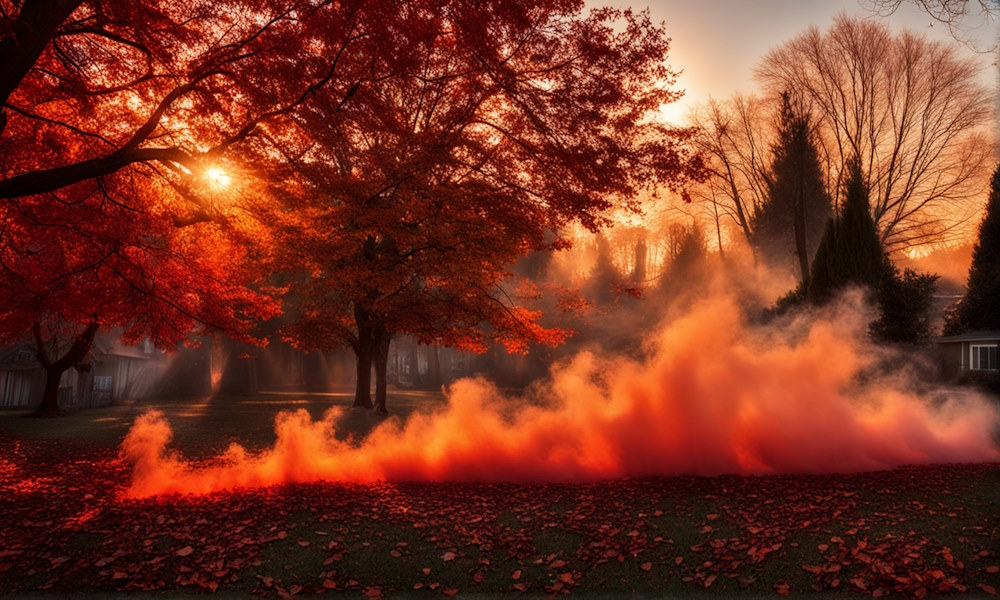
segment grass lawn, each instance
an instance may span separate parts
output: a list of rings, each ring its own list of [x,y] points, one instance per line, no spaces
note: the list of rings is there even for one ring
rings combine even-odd
[[[353,389],[334,392],[311,394],[265,393],[253,397],[235,396],[197,399],[148,401],[75,411],[55,420],[21,418],[27,413],[20,411],[0,411],[0,433],[21,439],[117,448],[138,414],[152,409],[163,411],[174,431],[174,445],[186,455],[195,456],[211,454],[225,449],[232,442],[238,442],[249,448],[259,448],[271,445],[275,438],[273,427],[274,417],[279,411],[306,409],[315,420],[333,406],[349,408],[353,400]],[[403,418],[416,411],[429,411],[445,402],[443,395],[437,392],[394,390],[386,401],[393,415]],[[343,435],[363,435],[381,420],[369,411],[349,411],[340,422]]]
[[[255,449],[273,442],[272,419],[279,410],[304,408],[317,418],[331,405],[349,405],[350,393],[324,395],[265,395],[140,404],[82,411],[57,420],[26,419],[15,413],[0,413],[0,593],[150,591],[163,592],[292,595],[320,592],[362,596],[400,595],[433,597],[478,594],[549,595],[568,592],[607,595],[687,596],[703,593],[766,595],[820,591],[828,595],[904,593],[915,597],[963,591],[986,597],[1000,587],[1000,464],[927,466],[851,475],[642,479],[579,485],[412,483],[365,485],[295,484],[193,497],[170,496],[137,501],[118,496],[130,473],[115,451],[135,416],[150,407],[164,411],[175,430],[174,446],[190,457],[209,456],[236,441]],[[390,394],[389,406],[398,416],[430,409],[444,401],[439,394],[401,391]],[[378,421],[365,411],[348,411],[341,434],[362,435]]]

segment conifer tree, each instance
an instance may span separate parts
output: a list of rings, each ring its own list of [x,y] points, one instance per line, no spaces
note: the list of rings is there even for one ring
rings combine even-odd
[[[928,342],[932,336],[930,317],[931,306],[938,276],[934,274],[920,273],[907,268],[902,273],[886,258],[885,275],[876,292],[876,298],[879,308],[879,318],[869,325],[869,332],[875,340],[882,342],[918,345]]]
[[[763,256],[778,264],[786,257],[794,253],[802,281],[807,287],[810,273],[810,263],[825,223],[831,214],[831,202],[825,188],[818,152],[812,137],[812,124],[808,114],[794,108],[787,92],[782,95],[782,106],[778,128],[778,138],[773,148],[773,159],[767,201],[756,214],[754,220],[754,235],[756,246]]]
[[[946,315],[944,333],[950,335],[972,331],[1000,331],[1000,164],[991,179],[991,190],[984,218],[979,227],[978,238],[973,251],[973,258],[968,275],[966,296]]]
[[[813,261],[807,297],[814,303],[820,303],[829,299],[834,292],[848,285],[858,285],[876,289],[887,275],[888,263],[882,248],[869,208],[869,191],[864,181],[859,162],[855,158],[849,162],[847,179],[845,183],[845,200],[841,214],[829,220]]]

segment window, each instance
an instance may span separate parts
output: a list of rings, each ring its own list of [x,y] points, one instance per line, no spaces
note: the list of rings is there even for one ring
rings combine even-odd
[[[112,376],[95,376],[93,379],[93,394],[92,399],[93,401],[102,403],[111,401]]]
[[[998,370],[998,345],[972,345],[970,348],[970,368],[973,370]]]

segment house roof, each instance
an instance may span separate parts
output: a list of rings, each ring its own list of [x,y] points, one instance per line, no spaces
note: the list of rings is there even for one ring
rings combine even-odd
[[[943,336],[936,339],[936,343],[947,343],[973,341],[1000,341],[1000,331],[980,331],[978,332],[970,332],[957,335],[947,336]]]
[[[123,344],[115,335],[99,334],[94,340],[90,354],[84,362],[88,363],[106,360],[112,357],[119,357],[146,360],[153,358],[140,347]],[[0,369],[7,370],[35,369],[42,367],[35,355],[35,349],[34,342],[30,340],[24,340],[7,347],[0,347]],[[30,353],[31,358],[27,359],[19,353],[23,352]]]
[[[0,369],[7,370],[17,370],[38,368],[40,364],[35,356],[33,343],[24,341],[5,348],[0,348]],[[30,353],[30,358],[26,358],[27,353]],[[22,355],[22,351],[26,353]]]
[[[117,337],[107,336],[98,336],[94,341],[92,349],[92,353],[95,358],[101,358],[109,356],[115,356],[147,360],[151,357],[140,348],[135,346],[124,345]]]

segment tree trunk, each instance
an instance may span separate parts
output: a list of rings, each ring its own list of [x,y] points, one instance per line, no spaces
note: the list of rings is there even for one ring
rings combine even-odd
[[[439,348],[436,344],[427,346],[428,358],[428,376],[425,383],[436,388],[440,386],[442,381]]]
[[[67,369],[58,369],[54,366],[46,368],[46,383],[41,404],[32,416],[43,417],[56,417],[64,414],[58,404],[59,387],[61,376]]]
[[[363,344],[360,343],[354,348],[357,361],[357,379],[355,396],[353,407],[360,408],[372,409],[373,405],[371,397],[371,373],[373,358],[370,340]]]
[[[391,334],[380,330],[374,337],[373,348],[374,346],[373,358],[376,380],[376,389],[374,407],[377,412],[381,414],[389,414],[386,407],[387,387],[387,375],[388,352],[391,339]]]
[[[794,209],[794,232],[797,254],[798,254],[802,285],[802,289],[808,289],[810,272],[810,268],[809,259],[806,242],[805,221],[805,195],[804,168],[800,164],[798,187],[798,192],[796,195]]]
[[[18,86],[50,42],[56,30],[82,2],[78,0],[29,0],[22,4],[16,20],[10,24],[10,28],[0,40],[0,54],[4,59],[0,64],[0,133],[5,121],[3,110],[9,97]]]
[[[410,378],[410,383],[412,387],[420,387],[422,384],[422,379],[419,368],[418,345],[415,338],[414,338],[409,348],[409,353],[411,369]]]
[[[36,346],[36,355],[46,372],[46,384],[41,405],[32,415],[44,417],[53,417],[63,414],[58,404],[59,383],[62,375],[66,370],[79,364],[89,353],[92,346],[94,337],[98,328],[97,315],[95,314],[93,319],[82,333],[77,336],[69,350],[60,358],[53,360],[48,356],[42,336],[41,324],[37,323],[33,324],[32,331]]]
[[[354,302],[354,314],[357,331],[357,336],[352,345],[357,361],[356,371],[357,375],[355,399],[352,407],[369,409],[373,408],[371,397],[371,372],[374,349],[374,337],[375,330],[369,313],[360,302]]]

